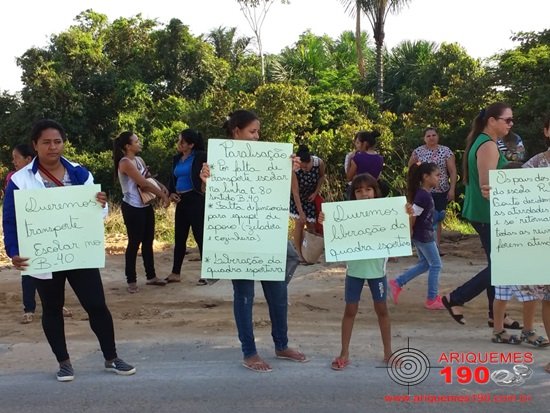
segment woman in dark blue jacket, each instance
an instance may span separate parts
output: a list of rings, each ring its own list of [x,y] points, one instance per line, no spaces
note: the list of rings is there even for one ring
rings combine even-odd
[[[172,170],[168,187],[171,200],[177,203],[175,214],[175,238],[173,268],[171,274],[166,278],[166,282],[181,282],[180,274],[183,260],[186,252],[186,242],[191,228],[202,257],[205,200],[204,191],[204,184],[199,176],[203,164],[207,159],[203,139],[201,134],[191,129],[184,129],[179,136],[177,146],[178,154],[173,157]],[[207,285],[206,280],[200,279],[198,285]]]

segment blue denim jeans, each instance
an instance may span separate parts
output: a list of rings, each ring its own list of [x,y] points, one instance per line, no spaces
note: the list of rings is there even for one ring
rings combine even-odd
[[[495,295],[494,287],[491,284],[491,268],[490,249],[491,231],[490,224],[484,223],[470,222],[480,237],[481,243],[487,258],[488,265],[472,278],[461,286],[450,293],[450,304],[454,306],[462,305],[476,297],[486,289],[488,300],[488,318],[493,319],[493,303]]]
[[[248,358],[257,354],[253,330],[253,318],[252,313],[254,297],[254,292],[255,280],[232,280],[234,293],[234,315],[244,358]],[[287,322],[287,311],[288,307],[287,290],[287,283],[284,281],[261,281],[263,290],[268,306],[270,318],[272,326],[272,335],[276,351],[284,350],[288,347]]]
[[[36,292],[36,288],[33,277],[27,275],[23,275],[21,279],[22,289],[22,294],[24,310],[25,313],[34,313],[36,308],[36,301],[35,296]]]
[[[418,263],[414,266],[410,268],[403,274],[396,278],[397,283],[402,287],[411,280],[427,271],[428,271],[428,285],[427,300],[434,300],[438,294],[439,275],[441,271],[442,265],[438,249],[435,241],[425,243],[412,239],[413,242],[417,250],[418,258]]]

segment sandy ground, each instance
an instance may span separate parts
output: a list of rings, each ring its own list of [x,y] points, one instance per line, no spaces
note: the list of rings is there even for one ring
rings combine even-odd
[[[232,315],[232,289],[230,281],[224,280],[210,286],[195,286],[200,274],[197,250],[188,254],[184,263],[181,283],[173,283],[164,287],[146,286],[141,262],[138,262],[138,283],[141,290],[136,294],[127,294],[124,273],[124,256],[119,253],[123,248],[110,245],[106,268],[101,271],[109,307],[113,315],[119,348],[129,342],[142,342],[161,343],[193,340],[199,347],[205,343],[212,343],[235,352],[235,357],[240,358],[239,345]],[[426,274],[407,284],[397,307],[389,300],[394,350],[406,346],[408,337],[414,345],[433,356],[445,351],[469,351],[473,346],[483,351],[501,351],[503,347],[489,342],[490,330],[487,326],[485,293],[479,296],[465,307],[467,326],[462,327],[451,320],[446,311],[430,311],[423,308],[426,291]],[[289,335],[292,343],[310,356],[327,358],[327,362],[339,352],[340,324],[343,308],[343,284],[345,269],[343,265],[321,262],[315,265],[299,267],[289,287]],[[20,324],[22,312],[19,274],[5,264],[0,271],[0,363],[2,372],[28,371],[54,367],[55,361],[43,334],[40,322],[40,304],[34,322],[27,325]],[[444,267],[440,281],[440,292],[447,292],[467,280],[483,266],[484,256],[477,236],[463,237],[447,233],[442,245]],[[368,288],[364,293],[352,341],[351,353],[365,358],[382,359],[382,346]],[[72,359],[98,349],[97,342],[89,327],[86,314],[78,303],[72,291],[68,286],[66,296],[66,305],[73,311],[73,317],[66,319],[66,334]],[[255,331],[260,351],[271,351],[270,322],[261,288],[257,282],[255,313]],[[159,276],[167,276],[171,270],[172,250],[166,249],[156,253],[156,266]],[[393,278],[415,262],[415,257],[406,257],[388,265],[388,276]],[[517,302],[513,301],[508,308],[517,320],[521,315]],[[549,361],[550,352],[537,357],[537,364]],[[539,315],[537,321],[539,332],[543,332]],[[534,350],[521,345],[523,352]],[[34,363],[26,362],[31,356]]]

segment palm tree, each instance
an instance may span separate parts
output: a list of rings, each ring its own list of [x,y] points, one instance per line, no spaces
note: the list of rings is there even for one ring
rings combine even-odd
[[[380,105],[383,101],[383,50],[385,35],[385,24],[388,13],[397,13],[406,5],[411,1],[409,0],[341,0],[342,3],[347,6],[348,11],[353,4],[354,6],[356,15],[359,16],[359,7],[367,17],[372,27],[376,48],[376,72],[377,78],[376,99]],[[357,27],[359,24],[359,17],[356,17],[356,37],[357,35]]]
[[[225,60],[230,63],[232,68],[236,68],[242,59],[244,54],[252,39],[251,37],[236,37],[236,27],[229,28],[221,26],[210,31],[207,38],[209,42],[213,45],[217,57]]]
[[[356,18],[355,37],[355,41],[357,60],[358,68],[361,78],[364,79],[366,74],[363,52],[361,37],[361,15],[362,5],[361,7],[362,0],[341,0],[341,2],[349,13]]]

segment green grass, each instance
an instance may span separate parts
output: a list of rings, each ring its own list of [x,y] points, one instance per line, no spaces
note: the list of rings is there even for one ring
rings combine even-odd
[[[476,234],[476,232],[469,222],[460,219],[459,214],[460,207],[458,203],[454,202],[450,202],[448,206],[446,212],[445,220],[443,222],[443,228],[447,230],[454,231],[458,232],[464,235],[469,235]]]

